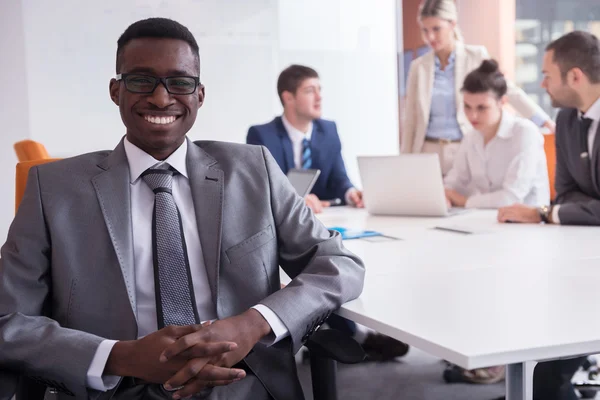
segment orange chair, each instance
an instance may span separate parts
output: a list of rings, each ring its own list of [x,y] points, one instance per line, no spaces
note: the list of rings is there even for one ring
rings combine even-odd
[[[44,145],[38,142],[31,140],[25,140],[15,143],[13,146],[17,156],[19,162],[43,159],[49,159],[50,157]]]
[[[25,161],[17,163],[16,168],[16,177],[15,206],[15,213],[16,213],[21,202],[25,191],[28,175],[30,168],[32,167],[50,162],[60,160],[55,158],[48,158],[44,159],[40,159],[29,161]]]
[[[550,188],[550,192],[551,200],[553,201],[556,195],[555,184],[556,158],[555,134],[549,134],[544,136],[544,148],[546,156]]]

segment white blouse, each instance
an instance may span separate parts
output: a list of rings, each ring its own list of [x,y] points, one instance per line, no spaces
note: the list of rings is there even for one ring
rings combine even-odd
[[[468,197],[465,208],[497,208],[517,203],[521,203],[533,206],[541,206],[549,203],[550,199],[549,183],[543,137],[537,126],[531,121],[518,117],[504,111],[496,136],[485,145],[483,134],[475,130],[463,138],[452,168],[444,179],[445,187],[456,191]]]

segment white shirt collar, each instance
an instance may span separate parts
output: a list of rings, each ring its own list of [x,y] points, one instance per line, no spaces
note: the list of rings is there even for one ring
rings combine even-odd
[[[515,120],[515,116],[509,112],[503,110],[500,123],[498,129],[494,138],[506,139],[512,137],[514,132],[513,131],[514,124]],[[484,135],[480,132],[476,130],[481,141],[482,146],[483,145]]]
[[[592,105],[588,110],[583,116],[586,118],[589,118],[595,121],[596,121],[600,120],[600,96]],[[581,117],[581,112],[578,112],[579,116]]]
[[[286,118],[284,114],[282,114],[282,122],[292,141],[296,142],[301,141],[305,138],[309,140],[311,139],[312,132],[313,128],[313,123],[311,122],[308,128],[308,132],[303,132],[297,129],[293,126],[291,124]]]
[[[514,115],[504,110],[503,109],[501,119],[496,136],[500,138],[509,138],[513,136],[514,130],[513,128],[515,119]]]
[[[125,152],[128,160],[130,172],[130,180],[133,185],[143,172],[160,162],[133,144],[125,137],[124,144]],[[186,160],[188,144],[188,139],[186,139],[179,148],[168,157],[164,162],[168,164],[176,170],[182,175],[187,178],[188,177],[186,164]]]

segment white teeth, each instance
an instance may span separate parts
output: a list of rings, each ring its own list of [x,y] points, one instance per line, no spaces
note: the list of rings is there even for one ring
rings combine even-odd
[[[178,118],[174,116],[171,116],[163,117],[148,115],[144,115],[144,119],[149,122],[155,124],[159,124],[163,125],[172,123],[173,122]]]

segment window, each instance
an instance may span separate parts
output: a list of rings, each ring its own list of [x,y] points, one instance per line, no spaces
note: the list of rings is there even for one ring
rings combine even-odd
[[[557,111],[551,105],[549,97],[540,86],[541,78],[541,68],[545,48],[548,43],[562,35],[574,30],[583,30],[593,33],[600,38],[600,0],[518,0],[516,4],[516,50],[516,66],[515,73],[516,83],[526,91],[549,115],[554,116]]]

